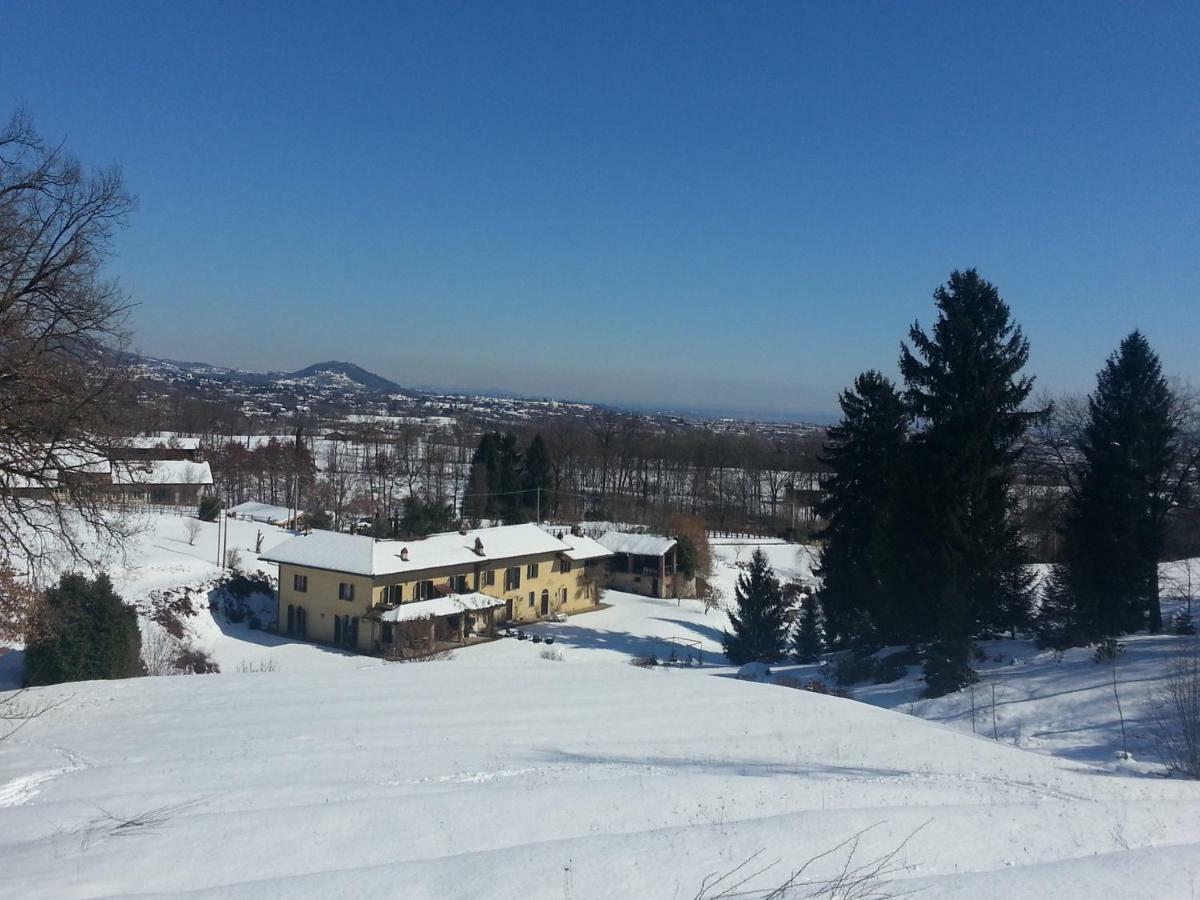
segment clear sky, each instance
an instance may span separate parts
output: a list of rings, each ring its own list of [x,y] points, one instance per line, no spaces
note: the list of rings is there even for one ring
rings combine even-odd
[[[406,384],[485,388],[611,402],[805,413],[834,410],[837,392],[865,367],[892,373],[907,324],[932,320],[931,290],[954,268],[976,267],[999,286],[1032,341],[1032,369],[1045,389],[1087,390],[1104,358],[1132,327],[1143,328],[1171,373],[1200,382],[1200,3],[739,2],[627,3],[22,3],[0,0],[0,113],[25,104],[41,129],[91,163],[120,162],[141,205],[112,266],[136,301],[136,349],[154,355],[260,369],[292,369],[324,358],[348,359]]]

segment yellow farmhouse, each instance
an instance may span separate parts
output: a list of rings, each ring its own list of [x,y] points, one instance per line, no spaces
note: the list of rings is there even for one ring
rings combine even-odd
[[[387,652],[399,635],[401,623],[428,622],[431,641],[465,641],[475,634],[492,633],[499,622],[518,623],[591,609],[600,603],[602,561],[613,553],[576,530],[557,536],[531,524],[444,533],[412,541],[375,540],[370,537],[318,531],[288,539],[261,557],[279,567],[278,631],[369,653]]]

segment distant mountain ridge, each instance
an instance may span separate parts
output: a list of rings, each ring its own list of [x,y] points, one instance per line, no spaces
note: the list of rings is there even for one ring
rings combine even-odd
[[[386,394],[399,394],[409,397],[419,397],[421,392],[408,388],[350,362],[332,360],[315,363],[291,372],[272,371],[260,372],[217,366],[204,362],[184,361],[130,354],[124,354],[127,363],[156,375],[183,375],[208,379],[216,381],[257,386],[265,386],[290,382],[303,382],[335,387],[348,382],[368,392]]]

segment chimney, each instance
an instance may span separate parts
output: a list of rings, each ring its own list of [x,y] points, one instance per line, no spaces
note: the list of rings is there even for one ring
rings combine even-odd
[[[401,561],[407,562],[409,558],[408,550],[406,546],[400,549],[400,557]]]
[[[484,548],[483,543],[481,538],[477,536],[474,545],[474,551],[477,555],[482,557],[484,554]]]

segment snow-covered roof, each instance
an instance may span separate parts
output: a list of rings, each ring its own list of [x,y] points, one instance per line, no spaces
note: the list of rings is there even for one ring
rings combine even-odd
[[[671,550],[677,543],[675,539],[653,534],[634,534],[616,531],[609,531],[600,536],[599,543],[613,552],[637,555],[656,556],[662,556]]]
[[[613,552],[594,539],[583,535],[573,535],[568,532],[564,534],[561,539],[570,548],[563,554],[573,561],[581,561],[612,556]]]
[[[120,444],[137,449],[151,449],[160,447],[191,451],[198,450],[200,446],[200,437],[183,437],[169,434],[165,436],[135,436],[122,440]]]
[[[112,479],[114,484],[186,484],[209,485],[214,484],[209,462],[195,462],[184,460],[152,460],[144,462],[112,462]]]
[[[248,501],[232,507],[227,512],[241,518],[268,523],[287,522],[293,518],[294,512],[289,508],[253,501]]]
[[[422,601],[406,603],[380,613],[380,620],[386,622],[405,622],[430,617],[439,617],[458,614],[467,611],[481,610],[503,606],[505,601],[479,593],[454,594]]]
[[[412,572],[551,553],[569,553],[573,548],[533,523],[437,534],[423,539],[407,541],[394,540],[376,541],[369,537],[317,530],[285,541],[261,558],[267,561],[373,576]],[[482,544],[479,554],[475,550],[477,538]],[[407,551],[407,559],[401,559],[402,551]]]

